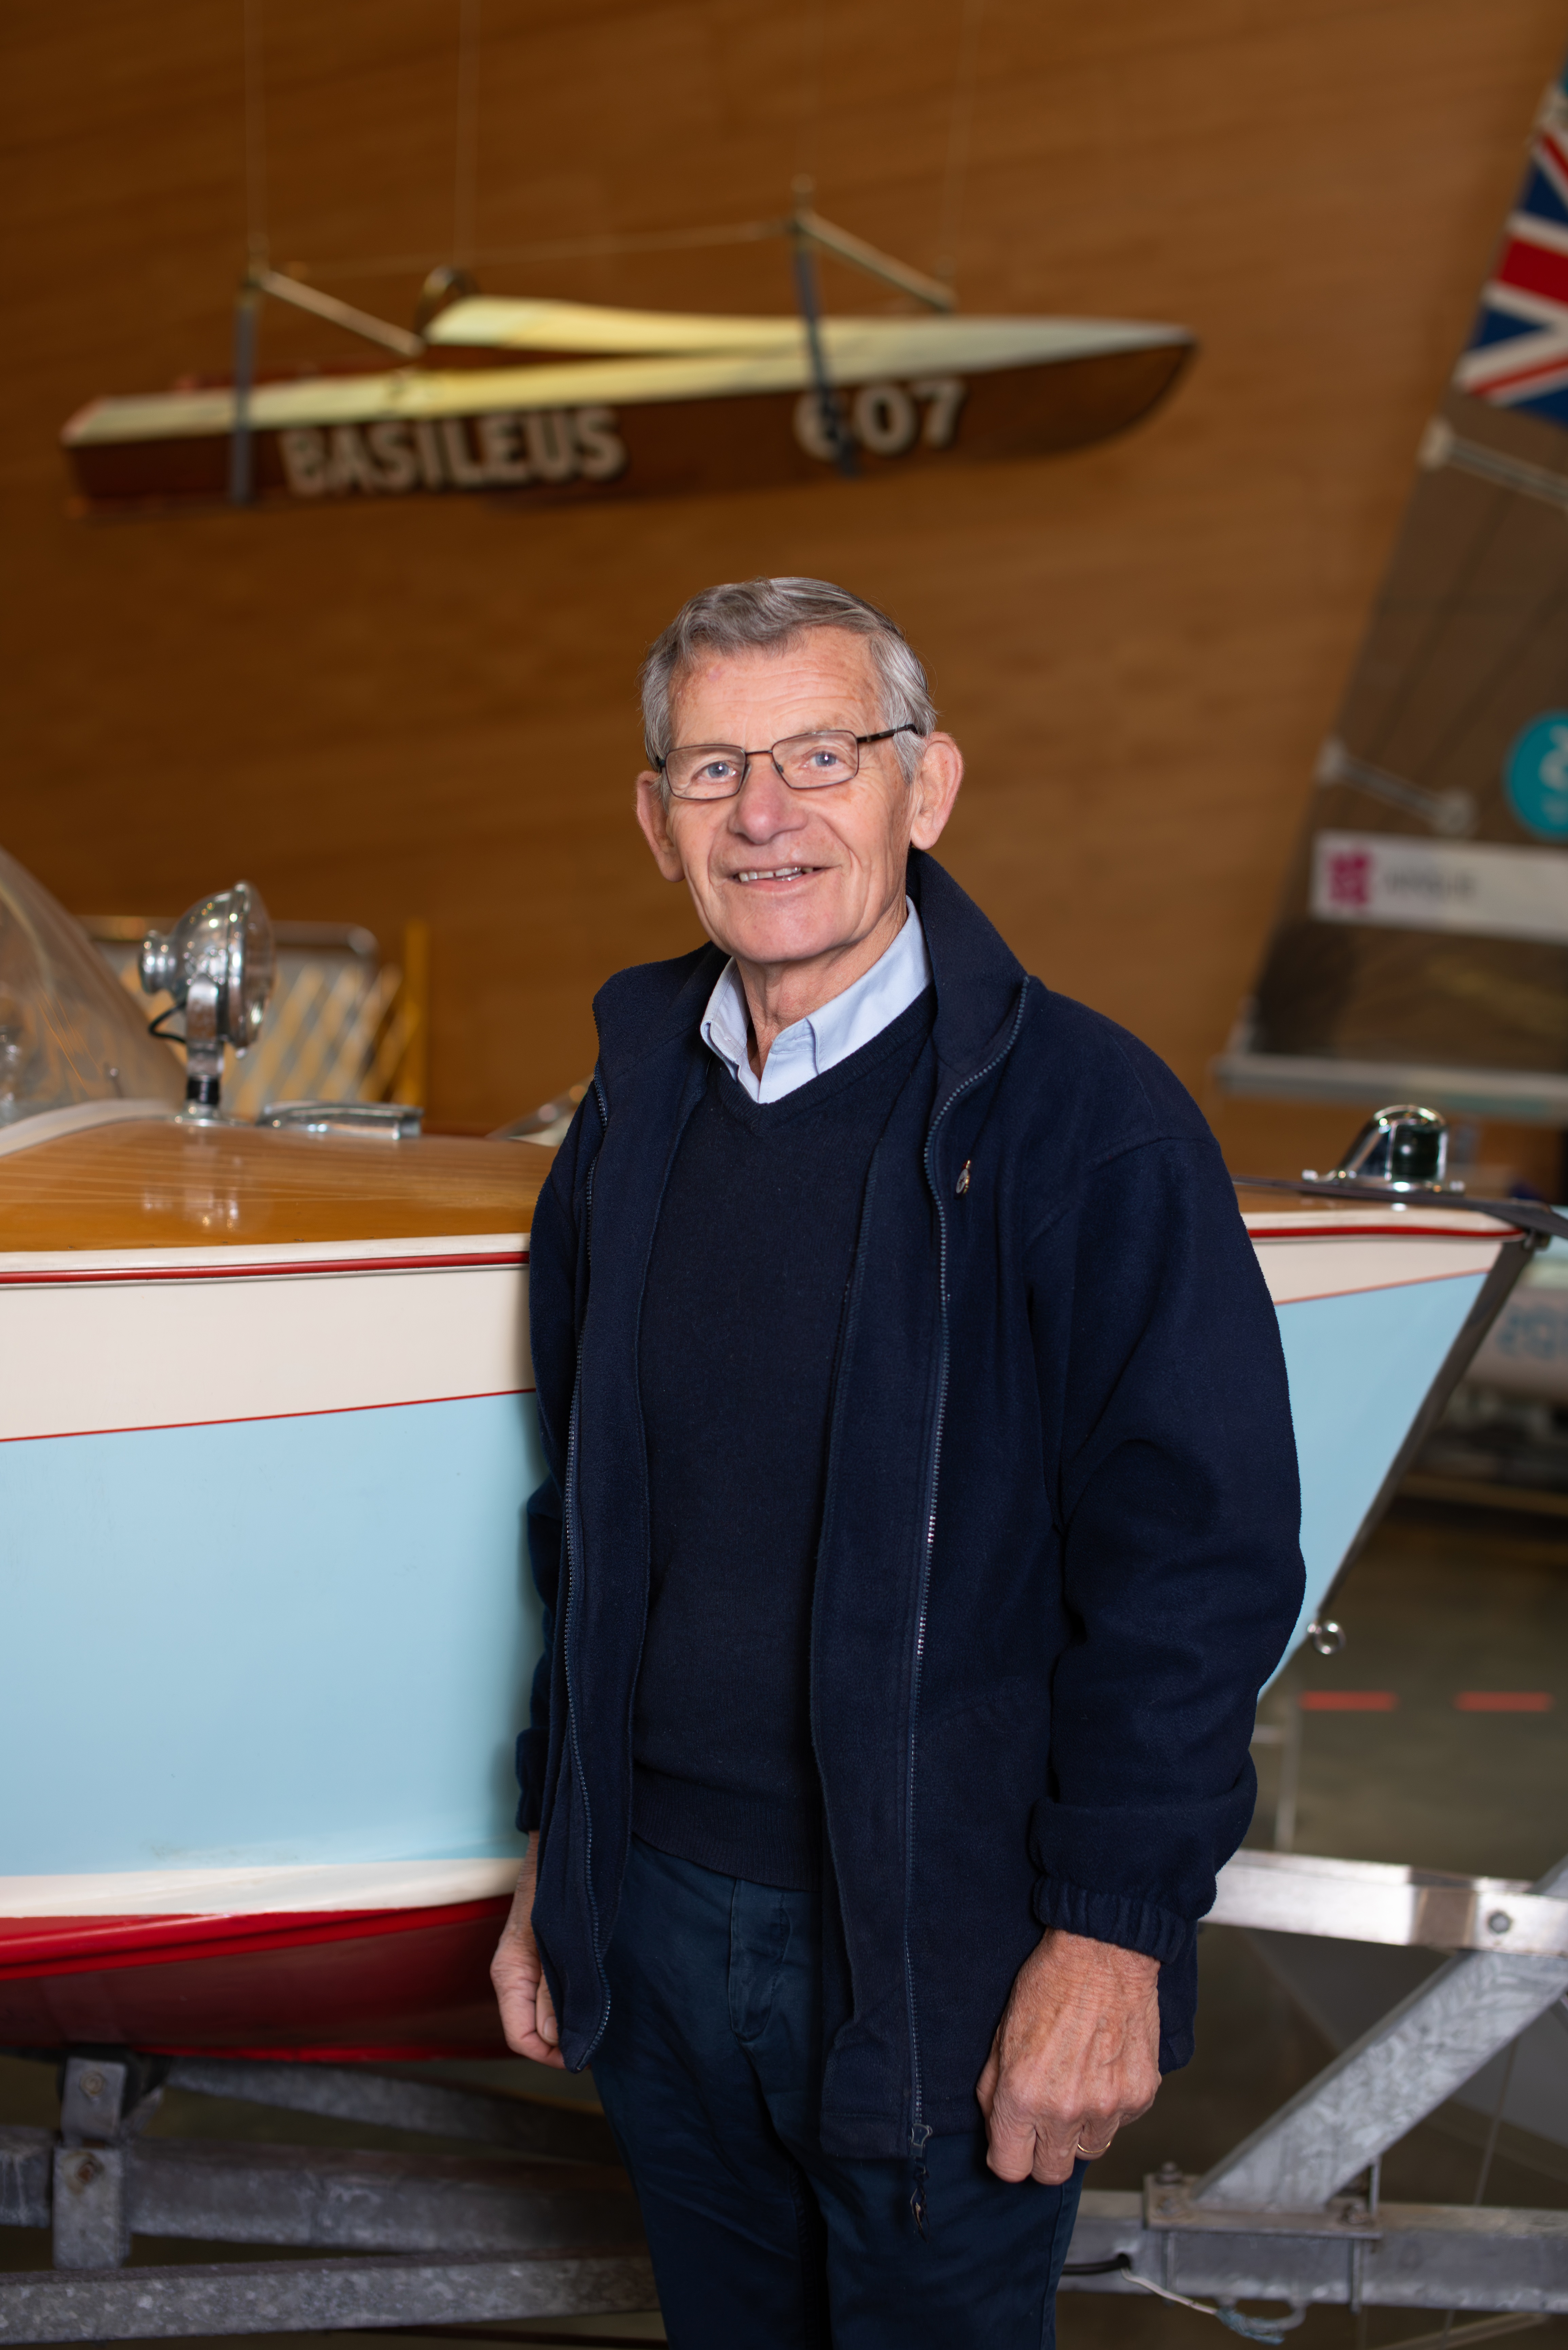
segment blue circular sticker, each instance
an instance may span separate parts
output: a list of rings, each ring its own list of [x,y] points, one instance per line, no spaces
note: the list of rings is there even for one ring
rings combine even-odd
[[[1540,837],[1553,840],[1568,839],[1568,710],[1554,710],[1543,713],[1527,724],[1512,743],[1504,761],[1504,779],[1509,804],[1521,826]]]

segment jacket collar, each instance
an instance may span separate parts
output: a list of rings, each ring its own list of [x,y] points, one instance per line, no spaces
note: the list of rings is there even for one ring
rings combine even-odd
[[[1025,972],[993,926],[940,864],[925,852],[910,850],[906,885],[923,927],[939,1002],[933,1036],[942,1079],[940,1099],[997,1051],[1014,1012]],[[697,1046],[702,1013],[726,962],[723,951],[711,943],[682,958],[626,969],[607,983],[593,1000],[600,1042],[599,1072],[612,1097],[618,1080],[662,1050]]]
[[[961,1084],[997,1052],[1012,1018],[1027,974],[994,927],[941,865],[926,852],[910,851],[908,886],[924,928],[939,1001],[933,1037],[943,1081],[939,1089],[939,1107],[953,1084]]]

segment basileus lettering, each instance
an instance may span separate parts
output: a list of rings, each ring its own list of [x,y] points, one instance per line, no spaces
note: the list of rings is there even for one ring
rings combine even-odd
[[[440,434],[448,477],[454,486],[464,488],[484,486],[487,478],[484,464],[474,458],[470,446],[463,418],[446,418],[440,422]]]
[[[629,459],[613,410],[600,405],[577,409],[490,411],[472,417],[377,421],[370,423],[288,429],[276,435],[286,487],[294,497],[402,494],[420,489],[437,492],[558,484],[574,480],[607,483],[623,473]]]
[[[318,497],[327,490],[325,437],[317,428],[309,427],[282,431],[278,438],[286,481],[291,494],[300,497]]]
[[[379,493],[385,485],[356,426],[344,424],[332,429],[327,471],[328,487],[342,492],[356,488],[369,494]]]
[[[370,426],[367,436],[371,454],[379,465],[379,488],[389,493],[401,494],[415,486],[421,476],[420,458],[410,441],[410,427],[396,421],[380,421]]]
[[[574,433],[579,453],[579,469],[583,478],[592,481],[607,481],[617,477],[626,469],[628,460],[627,449],[616,430],[615,411],[604,406],[590,406],[578,409],[573,414]]]
[[[486,480],[498,484],[524,484],[531,478],[530,463],[518,452],[519,419],[515,413],[503,412],[484,415],[478,420],[477,433]]]

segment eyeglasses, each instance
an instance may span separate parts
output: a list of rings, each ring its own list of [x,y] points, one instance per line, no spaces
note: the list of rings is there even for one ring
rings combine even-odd
[[[861,747],[921,730],[909,723],[860,736],[847,730],[825,730],[780,740],[766,750],[749,751],[734,744],[680,745],[654,763],[675,798],[711,801],[736,796],[743,787],[753,759],[769,757],[781,779],[794,791],[820,789],[851,781],[859,770]]]

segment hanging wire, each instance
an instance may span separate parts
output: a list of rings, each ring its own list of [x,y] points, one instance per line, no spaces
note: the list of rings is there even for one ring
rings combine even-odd
[[[243,25],[243,75],[247,259],[254,265],[265,266],[268,261],[267,200],[263,37],[263,0],[244,0]]]
[[[804,201],[810,202],[814,192],[821,107],[826,22],[826,0],[816,0],[803,10],[800,88],[794,182],[797,192],[803,182],[807,192]]]
[[[250,404],[255,369],[262,280],[269,266],[263,35],[263,0],[243,0],[243,101],[246,227],[246,270],[235,300],[233,334],[234,420],[228,446],[227,494],[230,504],[243,507],[252,503],[254,488]]]
[[[452,262],[460,269],[471,266],[473,261],[477,200],[481,0],[460,0],[456,140]]]
[[[1498,2144],[1519,2045],[1517,2037],[1510,2046],[1472,2200],[1473,2207],[1479,2208],[1483,2200]]]
[[[1494,2159],[1520,2043],[1517,2037],[1510,2045],[1502,2072],[1501,2080],[1485,2145],[1477,2182],[1472,2199],[1472,2209],[1481,2205]],[[1451,2308],[1447,2314],[1439,2340],[1442,2345],[1449,2345],[1452,2334],[1455,2313]]]
[[[1129,2271],[1127,2282],[1165,2301],[1218,2319],[1228,2330],[1246,2339],[1276,2345],[1283,2345],[1286,2334],[1301,2324],[1304,2314],[1293,2307],[1289,2315],[1283,2319],[1256,2318],[1231,2307],[1209,2303],[1173,2291]]]
[[[701,249],[775,240],[787,232],[788,223],[782,219],[723,224],[704,228],[621,234],[607,233],[579,237],[543,241],[521,246],[473,249],[468,257],[471,267],[502,266],[560,260]],[[426,252],[332,261],[310,266],[310,280],[317,283],[425,273],[451,257],[450,254]]]
[[[957,255],[969,161],[981,26],[985,0],[965,0],[950,118],[948,151],[940,215],[934,276],[950,285],[956,280]]]

